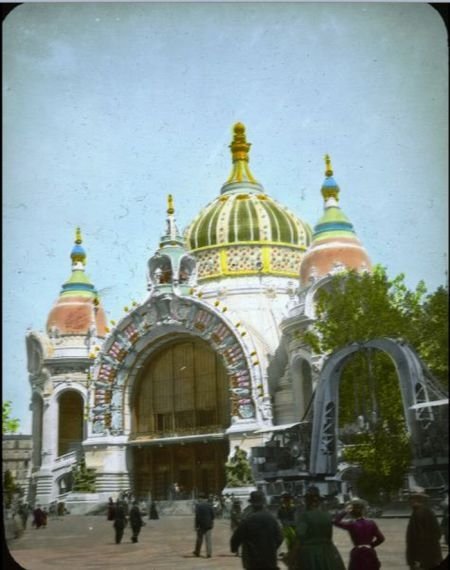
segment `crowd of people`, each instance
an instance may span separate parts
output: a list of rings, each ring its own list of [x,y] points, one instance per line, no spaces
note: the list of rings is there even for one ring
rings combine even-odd
[[[193,556],[200,557],[203,546],[208,559],[213,556],[213,531],[215,518],[225,518],[230,520],[230,551],[241,558],[243,568],[249,570],[279,570],[281,564],[292,570],[345,570],[346,566],[333,541],[333,526],[348,531],[353,546],[349,553],[348,570],[377,570],[382,567],[376,550],[386,539],[375,521],[367,517],[367,502],[354,496],[340,512],[331,513],[317,487],[310,486],[299,503],[288,493],[283,493],[278,509],[273,513],[268,507],[265,495],[259,490],[251,493],[246,506],[239,498],[229,495],[223,497],[200,495],[196,501],[194,518],[195,536]],[[448,556],[443,560],[441,545],[442,537],[448,547],[448,499],[440,522],[428,502],[428,497],[422,489],[417,489],[409,495],[411,512],[407,526],[405,546],[406,563],[411,570],[436,570],[448,567]],[[121,544],[126,526],[130,526],[132,543],[137,543],[142,528],[145,524],[144,514],[156,521],[159,517],[157,504],[151,500],[144,512],[142,503],[132,496],[132,492],[121,492],[116,501],[109,499],[107,509],[107,520],[113,522],[115,544]],[[21,503],[18,511],[25,529],[31,512],[33,528],[46,529],[49,514],[63,515],[68,512],[63,503],[51,503],[48,510],[39,504],[33,509],[26,503]]]
[[[242,567],[247,570],[278,570],[280,561],[290,570],[345,570],[346,566],[333,541],[333,526],[348,530],[353,546],[349,554],[348,570],[377,570],[381,567],[376,548],[386,540],[376,522],[366,517],[367,502],[358,498],[353,498],[342,511],[333,515],[323,507],[323,500],[317,487],[311,486],[304,495],[303,508],[294,505],[292,496],[287,493],[282,494],[281,504],[275,516],[267,507],[264,494],[260,491],[253,491],[250,495],[248,506],[243,509],[240,499],[232,499],[230,514],[231,535],[230,544],[231,552],[241,556]],[[406,542],[406,562],[411,570],[431,570],[447,568],[449,556],[443,561],[440,541],[442,534],[448,546],[448,505],[440,524],[433,511],[427,504],[427,495],[421,490],[416,490],[410,495],[411,514],[407,525]],[[200,497],[196,507],[195,516],[196,539],[193,555],[199,556],[204,542],[207,557],[212,557],[212,530],[214,525],[215,513],[212,502],[205,497]],[[278,550],[284,542],[287,552],[279,554]]]

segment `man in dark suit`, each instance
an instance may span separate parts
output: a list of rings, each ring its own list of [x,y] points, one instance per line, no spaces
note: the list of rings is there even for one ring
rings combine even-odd
[[[250,494],[249,502],[251,506],[251,511],[241,522],[231,537],[230,546],[233,553],[237,553],[239,546],[242,546],[242,563],[244,569],[251,570],[277,570],[277,551],[283,540],[281,528],[278,522],[275,518],[269,511],[265,509],[265,497],[263,493],[259,491],[255,491]]]
[[[123,502],[118,500],[115,507],[115,515],[113,526],[115,530],[115,543],[119,545],[123,537],[125,527],[127,523],[126,511],[125,506]]]
[[[214,523],[214,511],[211,504],[207,502],[205,494],[200,494],[198,502],[195,509],[195,527],[197,534],[195,548],[193,554],[198,557],[203,543],[203,538],[205,539],[207,558],[210,558],[212,554],[212,530]]]
[[[130,525],[132,530],[132,536],[131,538],[133,543],[138,543],[138,536],[140,532],[141,528],[144,524],[141,514],[139,506],[138,501],[135,500],[130,511],[129,516]]]

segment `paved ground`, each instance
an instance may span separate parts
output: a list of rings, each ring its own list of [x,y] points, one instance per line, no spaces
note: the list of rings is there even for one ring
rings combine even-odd
[[[162,518],[158,521],[147,521],[141,532],[139,543],[133,544],[130,540],[130,528],[126,529],[123,542],[119,545],[115,544],[112,523],[101,516],[80,516],[70,515],[63,518],[49,520],[47,528],[37,530],[31,527],[19,538],[10,542],[9,546],[12,557],[26,570],[96,570],[100,569],[143,570],[232,570],[241,568],[241,560],[229,552],[229,541],[230,533],[228,520],[218,520],[213,531],[213,556],[210,560],[205,557],[195,558],[192,554],[194,541],[193,518],[188,516],[175,516]],[[406,570],[404,559],[404,539],[407,519],[403,518],[377,519],[380,528],[386,537],[386,542],[378,548],[383,570]],[[350,542],[347,533],[340,529],[334,529],[334,540],[347,563]],[[280,568],[285,569],[284,564],[280,563]]]

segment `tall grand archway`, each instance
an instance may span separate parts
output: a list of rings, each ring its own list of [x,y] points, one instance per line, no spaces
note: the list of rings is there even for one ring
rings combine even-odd
[[[228,452],[228,443],[225,437],[225,430],[230,424],[228,377],[220,358],[203,339],[180,335],[166,344],[150,357],[136,380],[132,401],[133,478],[136,496],[146,496],[150,491],[156,499],[166,498],[171,484],[178,483],[186,495],[200,491],[209,493],[221,490],[225,486],[224,465]]]

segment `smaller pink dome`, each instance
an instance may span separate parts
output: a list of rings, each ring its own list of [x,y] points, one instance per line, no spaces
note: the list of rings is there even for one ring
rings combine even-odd
[[[343,266],[349,270],[364,271],[371,270],[371,262],[366,251],[361,244],[356,238],[341,238],[338,240],[331,238],[312,245],[305,255],[301,263],[300,272],[300,281],[303,286],[308,286],[313,279],[317,279],[325,276],[338,266]]]
[[[107,321],[105,311],[101,305],[96,306],[93,299],[80,296],[73,296],[67,297],[61,296],[56,302],[49,314],[46,327],[48,332],[55,326],[61,335],[86,335],[92,323],[94,316],[98,336],[102,337],[106,336],[106,323]]]

